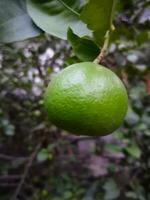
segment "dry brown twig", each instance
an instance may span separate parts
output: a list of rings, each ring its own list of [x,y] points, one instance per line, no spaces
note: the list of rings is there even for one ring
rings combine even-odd
[[[22,176],[21,180],[12,198],[10,199],[13,200],[17,200],[18,195],[19,195],[24,184],[29,171],[36,156],[38,152],[42,146],[43,140],[41,140],[37,145],[34,150],[30,157],[29,157],[27,165],[25,167],[24,172]]]

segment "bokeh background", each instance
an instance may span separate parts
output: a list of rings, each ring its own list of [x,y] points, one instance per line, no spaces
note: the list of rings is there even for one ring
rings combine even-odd
[[[72,52],[70,45],[65,41],[46,35],[41,36],[36,38],[11,44],[0,44],[0,200],[13,200],[17,199],[24,200],[150,200],[150,39],[150,1],[146,0],[139,1],[127,0],[118,4],[118,12],[115,18],[116,31],[111,40],[112,41],[107,56],[102,63],[117,73],[126,85],[129,96],[129,107],[127,115],[123,124],[116,132],[108,136],[99,138],[89,137],[77,137],[57,128],[48,121],[47,115],[43,107],[43,96],[45,88],[52,77],[62,69],[68,65],[79,61]]]

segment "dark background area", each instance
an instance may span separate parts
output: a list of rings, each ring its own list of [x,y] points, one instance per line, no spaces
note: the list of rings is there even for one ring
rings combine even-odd
[[[116,132],[108,136],[96,138],[92,137],[77,137],[57,128],[48,121],[47,115],[43,107],[43,96],[45,88],[53,76],[60,70],[68,65],[79,61],[72,52],[71,48],[67,42],[47,35],[24,41],[11,44],[0,45],[0,200],[13,200],[18,197],[21,200],[127,200],[150,200],[150,40],[150,2],[145,0],[141,1],[133,1],[129,0],[118,3],[118,13],[116,14],[115,21],[116,30],[111,43],[108,54],[102,63],[114,71],[115,71],[125,84],[127,88],[129,96],[129,107],[127,115],[123,124]]]

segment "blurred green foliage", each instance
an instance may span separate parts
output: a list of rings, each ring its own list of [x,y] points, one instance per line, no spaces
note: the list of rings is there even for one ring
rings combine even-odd
[[[145,10],[149,9],[148,1],[129,1],[120,1],[115,19],[116,30],[111,39],[112,39],[108,54],[103,63],[117,73],[123,80],[128,90],[129,98],[129,109],[123,125],[113,134],[109,136],[101,138],[96,138],[76,137],[58,129],[49,122],[45,111],[43,107],[43,102],[42,98],[45,88],[49,81],[61,68],[65,67],[69,64],[80,61],[73,53],[67,42],[48,36],[43,36],[27,41],[0,46],[0,135],[0,200],[8,200],[12,198],[20,184],[26,169],[28,170],[18,195],[18,199],[24,200],[115,200],[150,200],[150,194],[150,116],[150,59],[149,24],[150,26],[149,16]],[[32,165],[28,165],[29,161],[34,155],[36,148],[39,143],[41,143],[40,149],[38,149],[36,157],[32,161]]]

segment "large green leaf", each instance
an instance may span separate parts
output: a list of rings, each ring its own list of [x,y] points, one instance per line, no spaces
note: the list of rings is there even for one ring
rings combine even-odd
[[[81,38],[77,36],[77,35],[73,33],[73,32],[69,27],[68,34],[68,40],[70,43],[76,56],[82,61],[92,61],[96,58],[99,53],[99,51],[100,51],[98,46],[91,40],[87,38]]]
[[[84,7],[82,12],[81,13],[81,19],[86,23],[88,28],[92,30],[94,33],[95,38],[98,44],[101,44],[103,41],[107,30],[110,30],[112,23],[113,14],[114,10],[115,2],[117,0],[89,0],[89,1]]]
[[[0,42],[10,42],[17,41],[32,37],[39,35],[41,32],[41,30],[34,25],[31,19],[27,13],[26,10],[26,5],[24,0],[1,0],[0,3]]]
[[[46,32],[52,35],[56,36],[60,38],[65,39],[67,38],[67,31],[68,27],[71,27],[75,34],[82,36],[91,34],[91,31],[88,30],[86,26],[80,19],[80,15],[78,12],[83,4],[83,0],[33,0],[27,0],[27,8],[29,13],[33,20],[37,25],[38,26]]]

